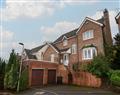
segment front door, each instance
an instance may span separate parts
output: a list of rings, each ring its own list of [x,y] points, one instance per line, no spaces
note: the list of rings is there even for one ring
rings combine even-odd
[[[67,66],[68,66],[69,60],[69,54],[64,54],[63,57],[63,64]]]

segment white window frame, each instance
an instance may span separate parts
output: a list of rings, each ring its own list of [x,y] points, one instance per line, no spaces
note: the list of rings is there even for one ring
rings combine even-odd
[[[51,62],[54,62],[55,60],[55,55],[53,54],[51,54]]]
[[[83,36],[83,40],[86,40],[94,38],[94,30],[91,30],[84,32],[82,36]]]
[[[72,54],[76,54],[77,52],[77,45],[75,44],[73,44],[71,50],[71,51]]]
[[[63,41],[63,46],[67,46],[68,42],[67,38],[66,40],[65,38]]]
[[[88,48],[84,48],[83,51],[82,56],[83,54],[83,60],[86,60],[93,59],[94,55],[96,56],[97,55],[97,51],[95,47],[90,47]],[[93,51],[95,51],[95,54],[93,54]]]
[[[69,55],[68,54],[64,54],[63,57],[63,64],[67,66],[68,66],[69,62]]]

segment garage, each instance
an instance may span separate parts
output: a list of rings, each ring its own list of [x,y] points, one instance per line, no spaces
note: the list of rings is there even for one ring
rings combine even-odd
[[[48,84],[56,84],[56,70],[51,70],[53,69],[49,70],[48,71]]]
[[[39,86],[43,85],[43,78],[44,70],[42,69],[32,69],[32,80],[31,85],[34,86]]]

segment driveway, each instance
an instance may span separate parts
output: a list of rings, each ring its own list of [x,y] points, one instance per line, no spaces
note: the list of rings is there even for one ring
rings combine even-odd
[[[26,91],[24,91],[16,95],[120,95],[115,93],[114,92],[103,89],[97,88],[89,88],[83,87],[73,86],[61,85],[57,86],[58,85],[54,86],[49,86],[36,88],[32,88]]]

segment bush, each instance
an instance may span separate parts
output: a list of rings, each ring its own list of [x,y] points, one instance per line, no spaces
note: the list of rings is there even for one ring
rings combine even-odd
[[[111,83],[116,86],[119,86],[120,88],[120,70],[116,70],[114,71],[113,71],[111,76],[110,79]]]
[[[108,59],[104,56],[102,55],[97,55],[99,56],[95,56],[92,62],[92,63],[87,65],[87,71],[99,77],[103,77],[104,78],[108,77],[110,73],[109,74],[110,70],[109,64],[110,64]]]
[[[22,71],[20,79],[20,91],[24,90],[28,88],[28,79],[29,81],[28,76],[28,69],[26,68]]]

